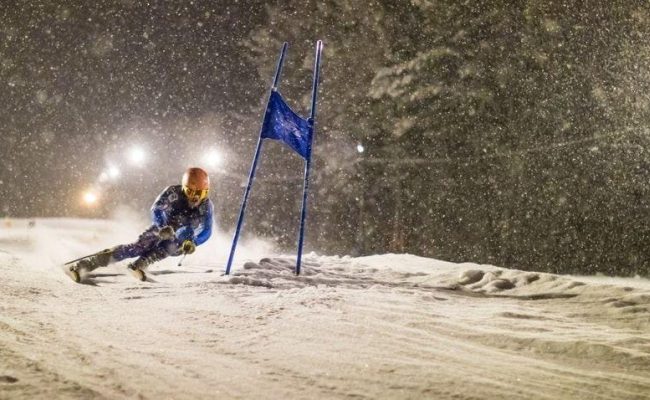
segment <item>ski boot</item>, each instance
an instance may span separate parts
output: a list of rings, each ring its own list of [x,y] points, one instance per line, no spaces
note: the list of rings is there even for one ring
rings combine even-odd
[[[112,256],[113,254],[113,249],[105,249],[105,250],[81,260],[71,265],[68,269],[69,276],[77,283],[81,282],[82,276],[95,269],[109,265],[113,260]]]
[[[76,283],[80,283],[81,281],[81,276],[79,272],[73,267],[75,266],[72,266],[68,268],[66,272],[69,277]]]
[[[152,253],[145,256],[142,256],[135,261],[131,263],[127,266],[128,270],[130,271],[135,278],[141,281],[146,281],[147,278],[145,273],[145,269],[150,265],[167,257],[167,253],[163,250],[157,250]]]
[[[135,263],[132,263],[127,266],[128,269],[135,278],[141,281],[146,281],[146,275],[144,271],[136,266]]]

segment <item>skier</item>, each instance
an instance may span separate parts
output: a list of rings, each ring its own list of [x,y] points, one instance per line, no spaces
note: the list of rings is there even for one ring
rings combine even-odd
[[[90,271],[128,258],[139,257],[134,261],[126,266],[138,280],[146,280],[145,270],[147,266],[170,256],[176,256],[194,253],[196,247],[207,241],[211,235],[213,220],[213,203],[208,199],[209,185],[209,176],[202,168],[191,167],[185,172],[182,178],[182,185],[173,185],[168,187],[160,194],[151,207],[151,217],[153,224],[141,234],[134,243],[116,246],[82,259],[69,267],[71,277],[77,282],[81,280],[80,271]]]

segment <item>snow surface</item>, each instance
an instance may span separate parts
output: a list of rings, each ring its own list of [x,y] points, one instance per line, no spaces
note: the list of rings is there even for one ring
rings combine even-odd
[[[273,253],[272,246],[262,241],[244,241],[232,276],[221,276],[231,235],[220,233],[179,268],[173,258],[149,269],[154,282],[140,282],[125,273],[124,263],[95,271],[86,285],[75,284],[61,271],[62,262],[136,237],[142,226],[119,224],[113,221],[46,219],[29,228],[27,220],[0,225],[0,399],[65,398],[393,398],[472,399],[650,399],[650,283],[646,280],[571,277],[506,269],[486,265],[449,263],[400,253],[356,258],[307,254],[302,277],[292,275],[293,259]]]

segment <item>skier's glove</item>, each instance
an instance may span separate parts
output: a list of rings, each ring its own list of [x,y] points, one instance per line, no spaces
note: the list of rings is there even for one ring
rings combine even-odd
[[[161,228],[159,232],[158,233],[159,238],[162,240],[170,240],[174,238],[175,237],[175,233],[173,227],[169,226],[164,226],[166,227]]]
[[[196,246],[192,240],[185,240],[182,244],[181,248],[183,254],[191,254],[195,251],[196,247]]]

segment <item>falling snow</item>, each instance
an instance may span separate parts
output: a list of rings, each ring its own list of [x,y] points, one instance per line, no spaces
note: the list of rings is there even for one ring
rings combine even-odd
[[[134,1],[55,2],[38,0],[4,2],[0,10],[0,171],[0,233],[14,238],[0,244],[0,255],[23,240],[12,235],[15,222],[39,218],[112,219],[124,212],[144,218],[160,189],[177,183],[187,166],[203,166],[210,174],[218,228],[228,238],[234,229],[280,47],[287,40],[289,48],[279,89],[294,111],[308,116],[315,41],[324,40],[321,83],[316,118],[305,249],[329,257],[402,253],[456,262],[471,262],[540,273],[649,277],[650,271],[650,5],[646,2],[582,2],[562,0],[510,2],[439,0],[388,1],[318,0],[273,2],[253,1]],[[280,251],[293,252],[297,243],[304,161],[280,143],[266,141],[249,204],[245,228],[247,239],[262,237]],[[404,392],[393,397],[422,397],[422,393]],[[8,257],[2,268],[21,264]],[[0,369],[0,398],[5,383]],[[114,396],[136,396],[132,391]]]

